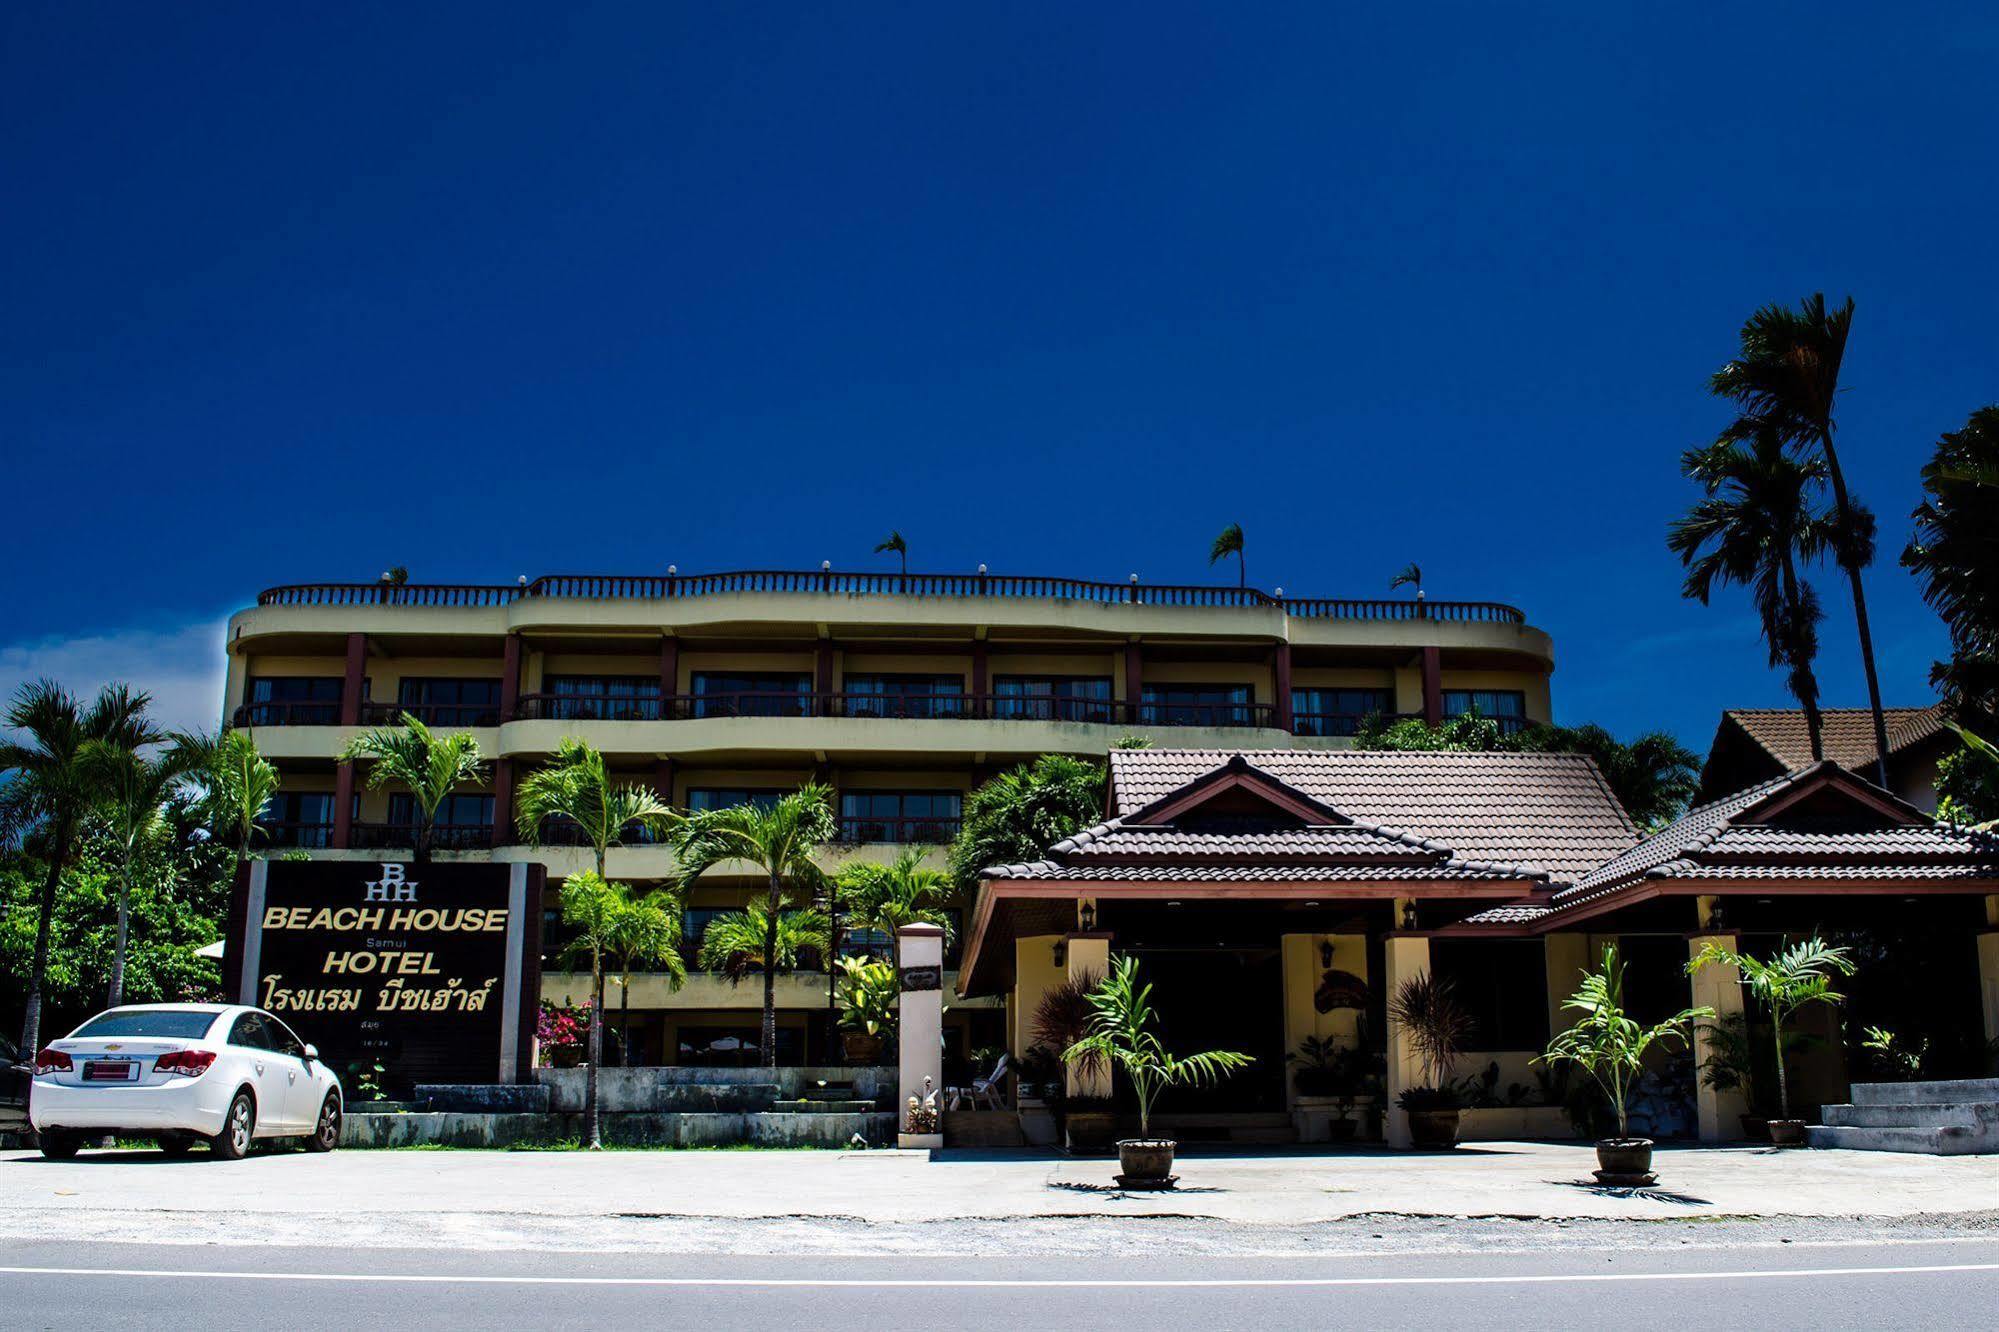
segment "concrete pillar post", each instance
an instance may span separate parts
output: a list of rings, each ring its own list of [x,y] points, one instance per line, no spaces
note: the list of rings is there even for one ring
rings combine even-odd
[[[942,1113],[942,967],[944,935],[940,927],[926,923],[904,925],[897,932],[901,985],[898,1021],[899,1078],[898,1145],[906,1149],[933,1149],[943,1146],[941,1123],[912,1123],[909,1103],[913,1096],[921,1109],[926,1099]]]
[[[348,727],[357,726],[360,722],[366,655],[366,635],[359,633],[349,633],[346,638],[346,646],[340,716],[340,725]]]
[[[351,759],[337,763],[336,769],[331,846],[336,849],[347,849],[351,844],[355,787],[355,763]]]
[[[1403,1091],[1422,1084],[1426,1073],[1406,1030],[1390,1016],[1387,1020],[1385,1138],[1391,1147],[1406,1148],[1412,1145],[1407,1114],[1394,1103]],[[1390,936],[1383,941],[1385,991],[1391,1002],[1398,988],[1410,978],[1428,972],[1430,965],[1430,943],[1428,937]]]
[[[503,664],[501,678],[500,709],[499,721],[504,724],[515,719],[519,704],[522,641],[517,633],[508,633],[503,644]]]
[[[1724,1092],[1708,1086],[1698,1070],[1696,1074],[1697,1117],[1700,1139],[1704,1142],[1727,1141],[1741,1136],[1740,1119],[1749,1110],[1746,1094],[1741,1088]],[[1716,1025],[1745,1013],[1739,969],[1713,962],[1694,973],[1691,980],[1693,1006],[1714,1009]],[[1696,1023],[1693,1039],[1693,1054],[1697,1070],[1707,1062],[1716,1046],[1707,1023]],[[1703,934],[1689,937],[1689,960],[1713,943],[1735,950],[1738,943],[1733,934]]]
[[[494,806],[492,837],[494,847],[514,844],[516,839],[513,826],[514,760],[505,757],[495,760],[492,770]]]
[[[1421,649],[1421,668],[1424,721],[1433,726],[1440,724],[1443,717],[1440,658],[1440,647],[1429,645]]]
[[[679,648],[677,636],[665,635],[660,640],[658,668],[658,685],[661,698],[658,720],[669,720],[674,717],[673,706],[669,701],[679,694]]]
[[[1092,985],[1109,973],[1111,933],[1106,932],[1077,933],[1066,935],[1066,963],[1068,979],[1082,985]],[[1066,1093],[1072,1097],[1109,1097],[1112,1091],[1111,1070],[1107,1067],[1088,1076],[1080,1074],[1076,1065],[1070,1064],[1065,1071]]]
[[[1555,932],[1544,936],[1544,951],[1550,1035],[1572,1026],[1576,1015],[1563,1009],[1564,1002],[1579,986],[1583,973],[1589,969],[1592,960],[1589,955],[1589,935],[1578,932]]]
[[[1273,678],[1274,690],[1275,720],[1277,728],[1288,732],[1293,730],[1294,724],[1291,644],[1286,640],[1278,643],[1275,649]]]

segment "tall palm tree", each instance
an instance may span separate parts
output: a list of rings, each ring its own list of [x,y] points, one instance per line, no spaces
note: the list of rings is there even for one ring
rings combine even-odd
[[[1688,570],[1682,595],[1707,605],[1716,582],[1751,588],[1772,666],[1788,667],[1787,685],[1804,710],[1813,759],[1823,758],[1822,722],[1813,663],[1817,649],[1817,624],[1824,617],[1813,589],[1798,575],[1798,562],[1816,559],[1833,545],[1837,523],[1815,511],[1812,493],[1826,470],[1819,458],[1792,456],[1775,430],[1765,430],[1748,449],[1735,442],[1719,442],[1683,455],[1683,472],[1702,484],[1706,495],[1670,527],[1667,543]]]
[[[86,741],[81,758],[100,796],[99,816],[117,854],[117,925],[106,1007],[116,1008],[122,1004],[128,949],[131,884],[134,867],[166,830],[162,808],[204,758],[201,748],[177,743],[150,755],[119,738]]]
[[[669,988],[677,991],[686,979],[686,967],[681,955],[683,908],[677,892],[670,887],[661,887],[626,902],[613,919],[608,936],[609,951],[618,964],[621,993],[619,1040],[622,1066],[630,1066],[629,1019],[629,991],[633,971],[656,972],[667,976]]]
[[[761,973],[767,978],[794,970],[806,950],[825,951],[829,932],[825,913],[814,907],[781,910],[773,916],[764,902],[752,900],[739,911],[725,913],[710,920],[703,934],[699,958],[702,969],[718,972],[735,984],[752,973]],[[774,1062],[774,1052],[766,1049],[766,1063]],[[775,965],[766,965],[766,958],[775,958]]]
[[[281,786],[277,768],[261,755],[249,730],[224,730],[213,736],[182,734],[174,736],[175,746],[190,753],[191,774],[202,788],[201,812],[209,825],[233,841],[239,865],[249,859],[252,840],[260,833],[264,811]]]
[[[1934,665],[1931,680],[1963,715],[1999,710],[1999,532],[1993,518],[1999,513],[1999,406],[1987,406],[1974,412],[1961,430],[1943,433],[1922,475],[1925,499],[1913,512],[1916,528],[1900,560],[1919,577],[1924,600],[1943,618],[1950,636],[1950,661]]]
[[[1829,310],[1823,293],[1813,293],[1796,310],[1774,303],[1755,312],[1740,330],[1738,355],[1711,376],[1711,392],[1736,404],[1742,413],[1720,436],[1721,442],[1751,442],[1772,431],[1786,444],[1822,462],[1834,496],[1833,555],[1848,580],[1855,613],[1876,743],[1876,781],[1886,787],[1887,736],[1862,576],[1873,555],[1874,520],[1851,499],[1835,445],[1834,405],[1854,310],[1853,300]]]
[[[847,919],[857,928],[887,934],[895,951],[891,958],[899,964],[899,941],[896,933],[907,924],[926,923],[950,929],[951,918],[945,906],[952,895],[952,878],[945,872],[924,866],[926,849],[910,846],[889,863],[853,862],[843,867],[838,876],[839,895]]]
[[[1229,555],[1234,555],[1239,561],[1239,587],[1246,587],[1246,560],[1244,552],[1244,534],[1240,523],[1230,523],[1215,539],[1211,546],[1209,561],[1211,567]]]
[[[826,786],[809,784],[767,806],[749,804],[691,813],[675,827],[675,843],[685,884],[692,882],[706,871],[728,860],[746,861],[762,870],[767,880],[767,896],[761,922],[764,931],[763,958],[778,958],[780,921],[789,892],[798,891],[810,902],[824,877],[814,858],[819,848],[833,839],[837,829]],[[762,1056],[766,1067],[776,1066],[775,966],[765,965],[763,971]]]
[[[899,530],[892,530],[890,534],[874,548],[874,553],[894,552],[900,556],[901,570],[902,575],[907,576],[907,544]]]
[[[374,729],[354,738],[341,753],[342,760],[372,759],[367,778],[370,790],[381,790],[396,782],[408,788],[415,811],[413,858],[418,865],[429,862],[438,810],[462,783],[484,781],[484,768],[476,738],[467,731],[438,735],[411,713],[403,713],[401,728]]]
[[[597,875],[605,877],[607,849],[628,838],[662,834],[675,820],[671,810],[650,787],[638,782],[617,782],[611,778],[603,755],[581,739],[564,738],[552,762],[522,780],[515,797],[517,828],[529,845],[541,845],[552,820],[565,820],[578,829],[593,853]]]
[[[564,963],[572,966],[587,958],[591,976],[591,1017],[588,1033],[585,1105],[587,1147],[592,1150],[602,1149],[598,1107],[598,1070],[601,1064],[605,978],[608,962],[621,948],[637,946],[634,936],[638,930],[659,928],[656,923],[645,926],[634,920],[635,905],[626,885],[611,883],[595,872],[587,871],[565,878],[561,891],[562,918],[575,932],[563,955]],[[678,934],[676,915],[673,933]]]
[[[160,738],[143,717],[149,698],[122,685],[106,686],[88,706],[50,680],[44,679],[21,687],[5,717],[16,736],[0,744],[0,773],[9,777],[0,791],[0,825],[36,843],[46,862],[19,1047],[26,1053],[39,1049],[40,1018],[55,901],[61,877],[73,854],[78,833],[101,792],[86,753],[93,741],[135,749]]]

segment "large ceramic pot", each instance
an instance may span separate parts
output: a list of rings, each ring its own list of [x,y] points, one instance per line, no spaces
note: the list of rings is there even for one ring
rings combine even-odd
[[[1596,1153],[1599,1164],[1599,1174],[1607,1176],[1637,1177],[1650,1175],[1654,1144],[1652,1140],[1643,1138],[1601,1139],[1596,1144]]]
[[[1075,1154],[1100,1155],[1109,1153],[1115,1141],[1116,1116],[1110,1111],[1078,1111],[1070,1108],[1065,1115],[1065,1146],[1068,1151]]]
[[[581,1065],[583,1057],[583,1050],[580,1046],[566,1045],[552,1047],[551,1054],[552,1066],[558,1068],[574,1068]]]
[[[1768,1121],[1763,1116],[1745,1114],[1740,1116],[1743,1138],[1753,1141],[1764,1141],[1768,1139]]]
[[[1457,1146],[1461,1124],[1461,1111],[1457,1109],[1442,1110],[1412,1110],[1407,1113],[1413,1147],[1427,1149],[1451,1149]]]
[[[842,1032],[843,1054],[848,1065],[871,1066],[880,1058],[883,1042],[879,1035],[861,1030]]]
[[[1767,1124],[1770,1141],[1775,1145],[1782,1147],[1803,1145],[1806,1141],[1806,1122],[1801,1120],[1782,1120],[1772,1119]]]
[[[1168,1139],[1121,1139],[1117,1144],[1121,1172],[1119,1182],[1128,1185],[1164,1184],[1171,1181],[1176,1142]]]

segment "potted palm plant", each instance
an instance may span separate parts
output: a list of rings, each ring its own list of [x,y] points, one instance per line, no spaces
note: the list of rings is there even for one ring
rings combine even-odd
[[[1213,1051],[1181,1056],[1170,1055],[1153,1029],[1155,1014],[1149,1003],[1151,986],[1138,983],[1136,958],[1112,958],[1110,973],[1088,994],[1093,1013],[1090,1034],[1064,1051],[1064,1058],[1072,1062],[1094,1056],[1124,1071],[1132,1085],[1139,1109],[1140,1137],[1119,1140],[1120,1186],[1128,1188],[1170,1188],[1176,1180],[1171,1172],[1177,1144],[1173,1140],[1152,1138],[1149,1117],[1158,1094],[1168,1086],[1210,1084],[1254,1061],[1239,1052]]]
[[[1805,1123],[1791,1116],[1786,1060],[1787,1024],[1804,1006],[1819,1002],[1838,1004],[1843,997],[1831,989],[1832,974],[1853,975],[1855,966],[1846,947],[1828,945],[1815,935],[1765,961],[1712,942],[1687,965],[1689,974],[1714,963],[1736,967],[1756,998],[1768,1008],[1772,1022],[1780,1117],[1769,1121],[1770,1140],[1777,1146],[1794,1146],[1805,1142]]]
[[[896,1028],[900,984],[896,968],[889,962],[841,957],[839,964],[842,974],[839,984],[843,1053],[849,1064],[872,1065],[879,1060],[886,1037],[892,1037]]]
[[[1396,1103],[1407,1115],[1413,1146],[1445,1150],[1457,1146],[1464,1096],[1449,1076],[1473,1029],[1473,1018],[1458,1000],[1451,982],[1426,971],[1404,980],[1390,1000],[1389,1015],[1414,1048],[1421,1068],[1422,1083],[1401,1092]]]
[[[1579,1015],[1571,1026],[1553,1037],[1538,1062],[1569,1062],[1585,1070],[1605,1092],[1615,1117],[1617,1136],[1596,1142],[1599,1169],[1594,1173],[1601,1183],[1637,1186],[1656,1182],[1651,1170],[1653,1140],[1630,1136],[1627,1109],[1629,1092],[1642,1074],[1644,1056],[1651,1047],[1676,1041],[1687,1044],[1694,1022],[1715,1019],[1712,1008],[1690,1008],[1649,1027],[1632,1018],[1623,1006],[1623,966],[1613,945],[1604,946],[1601,971],[1584,974],[1581,987],[1562,1004]]]
[[[1036,1009],[1032,1031],[1037,1044],[1073,1071],[1080,1089],[1096,1085],[1106,1067],[1103,1057],[1092,1049],[1072,1057],[1068,1054],[1091,1033],[1094,1010],[1089,997],[1101,978],[1087,971],[1080,976],[1060,982],[1046,991]],[[1115,1139],[1115,1114],[1109,1098],[1082,1093],[1072,1095],[1059,1083],[1055,1114],[1059,1120],[1064,1148],[1072,1153],[1093,1154],[1108,1152]]]

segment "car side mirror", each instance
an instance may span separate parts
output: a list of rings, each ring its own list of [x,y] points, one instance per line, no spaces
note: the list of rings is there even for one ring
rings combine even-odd
[[[317,1046],[309,1043],[304,1046],[303,1057],[308,1062],[317,1060],[319,1057],[319,1052]]]

